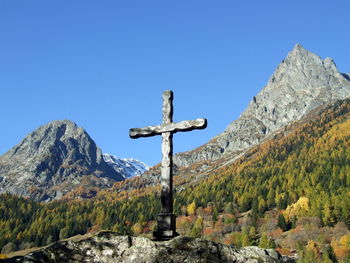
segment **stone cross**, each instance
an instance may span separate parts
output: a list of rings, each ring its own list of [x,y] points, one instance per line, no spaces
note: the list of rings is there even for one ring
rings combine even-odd
[[[207,125],[207,120],[202,118],[194,120],[183,121],[174,123],[172,119],[173,115],[173,91],[168,90],[163,93],[163,106],[162,111],[163,119],[161,125],[150,126],[142,128],[131,128],[129,134],[131,138],[148,137],[158,135],[162,135],[162,152],[161,175],[161,210],[157,220],[157,229],[153,234],[156,240],[168,240],[178,235],[176,232],[176,218],[173,212],[173,191],[172,168],[173,164],[172,159],[173,149],[172,138],[174,133],[181,131],[190,131],[196,129],[204,129]]]

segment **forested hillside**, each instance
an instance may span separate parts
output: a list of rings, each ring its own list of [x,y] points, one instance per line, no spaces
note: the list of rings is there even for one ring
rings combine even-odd
[[[339,221],[343,221],[350,227],[350,127],[349,100],[338,103],[332,107],[322,112],[318,118],[302,125],[286,136],[269,141],[253,149],[236,163],[223,169],[217,174],[209,178],[194,189],[187,189],[177,198],[184,198],[182,202],[189,203],[193,201],[197,204],[205,206],[209,202],[221,203],[234,202],[242,213],[251,209],[255,212],[261,214],[268,209],[275,208],[284,209],[289,205],[296,202],[300,197],[306,196],[309,200],[309,208],[305,211],[301,211],[296,216],[306,215],[319,217],[325,225],[332,225]]]
[[[336,253],[337,259],[347,260],[350,249],[350,236],[344,224],[349,228],[350,222],[350,100],[339,102],[308,119],[287,128],[273,138],[252,149],[234,163],[217,171],[199,184],[175,193],[175,212],[178,216],[178,228],[181,234],[199,236],[240,246],[254,244],[266,247],[276,246],[287,253],[296,248],[303,255],[305,260],[334,260]],[[38,203],[7,194],[0,195],[0,247],[19,249],[47,244],[56,240],[101,229],[110,229],[122,234],[129,233],[137,234],[150,233],[154,225],[154,220],[160,208],[157,188],[149,188],[148,190],[119,193],[104,190],[98,193],[96,197],[88,200],[58,201],[47,203]],[[316,225],[325,238],[309,236],[310,240],[300,239],[292,245],[283,241],[298,231],[314,231],[311,225]],[[338,234],[334,234],[338,229],[342,229]]]

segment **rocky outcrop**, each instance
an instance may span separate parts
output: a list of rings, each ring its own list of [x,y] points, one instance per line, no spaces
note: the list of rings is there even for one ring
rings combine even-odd
[[[224,132],[217,136],[206,144],[192,151],[178,154],[174,158],[174,163],[178,166],[186,166],[204,160],[215,160],[228,154],[237,153],[241,152],[250,147],[257,144],[267,136],[273,132],[295,121],[299,120],[319,106],[328,104],[340,99],[344,99],[350,96],[350,79],[349,74],[340,73],[332,59],[328,58],[323,60],[316,55],[304,49],[301,45],[297,44],[294,48],[282,62],[270,78],[266,86],[252,99],[247,108],[238,119],[231,123]]]
[[[111,263],[115,262],[142,263],[174,263],[221,262],[249,262],[253,263],[262,262],[294,262],[292,258],[283,257],[273,249],[263,249],[255,247],[236,248],[226,245],[205,240],[197,239],[186,237],[177,237],[169,241],[152,241],[146,238],[140,237],[120,236],[115,233],[109,232],[101,232],[95,236],[78,242],[70,241],[60,241],[42,250],[34,252],[26,256],[13,259],[7,262],[35,263],[50,262],[60,263],[58,262],[100,262]]]
[[[0,193],[10,193],[31,198],[38,201],[48,201],[60,198],[70,191],[85,184],[89,186],[104,187],[110,187],[114,182],[123,180],[123,177],[106,163],[103,159],[101,151],[90,137],[85,130],[79,127],[74,123],[68,120],[54,121],[37,129],[24,138],[19,144],[0,157]]]

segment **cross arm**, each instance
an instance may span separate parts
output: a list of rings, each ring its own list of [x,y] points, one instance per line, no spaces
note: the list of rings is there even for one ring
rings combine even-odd
[[[175,133],[179,131],[188,131],[196,129],[205,129],[207,126],[207,120],[203,118],[198,118],[200,119],[183,121],[175,123],[171,123],[153,126],[150,126],[142,128],[134,128],[130,129],[129,134],[130,137],[134,139],[142,137],[148,137],[156,135],[159,135],[165,132],[170,132]]]

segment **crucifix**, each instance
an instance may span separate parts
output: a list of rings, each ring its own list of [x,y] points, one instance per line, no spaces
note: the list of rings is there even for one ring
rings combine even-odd
[[[204,129],[207,125],[207,120],[202,118],[174,123],[172,119],[173,115],[173,91],[168,90],[163,93],[163,104],[162,113],[163,119],[161,125],[150,126],[142,128],[134,128],[129,130],[129,136],[134,139],[142,137],[148,137],[158,135],[162,135],[162,152],[161,175],[161,211],[158,215],[157,222],[157,230],[152,234],[156,240],[168,240],[178,235],[176,232],[176,217],[173,213],[173,190],[172,169],[173,163],[172,159],[173,149],[172,138],[174,133],[178,132],[189,131],[196,129]]]

